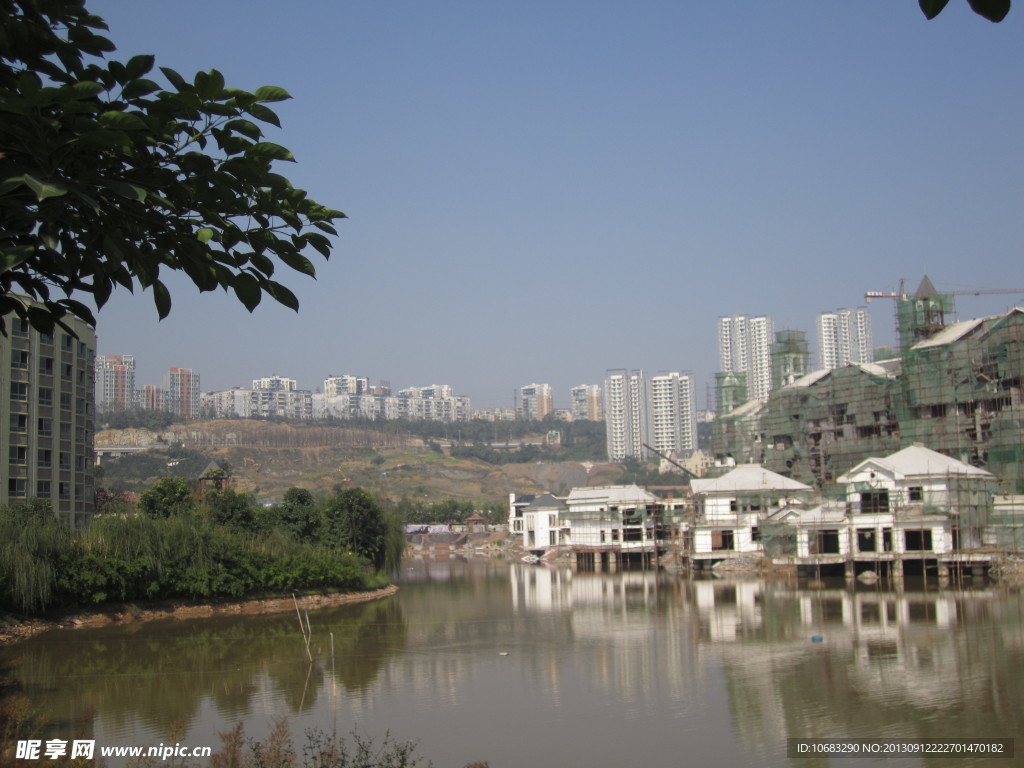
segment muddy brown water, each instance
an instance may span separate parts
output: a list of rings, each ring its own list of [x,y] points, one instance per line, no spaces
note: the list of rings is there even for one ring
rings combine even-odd
[[[788,738],[950,739],[1011,738],[1024,732],[1024,596],[1017,590],[986,584],[949,588],[908,580],[901,589],[827,582],[821,588],[750,578],[697,580],[649,571],[590,573],[518,563],[418,560],[406,565],[397,594],[374,602],[309,611],[311,664],[294,614],[218,616],[48,632],[0,650],[0,667],[50,721],[40,738],[93,739],[98,746],[219,745],[218,733],[241,721],[250,737],[266,738],[278,718],[287,717],[299,745],[307,729],[410,739],[437,768],[458,768],[479,759],[493,767],[665,765],[740,766],[931,765],[928,760],[788,758]],[[1009,765],[1016,761],[964,756],[955,765]]]

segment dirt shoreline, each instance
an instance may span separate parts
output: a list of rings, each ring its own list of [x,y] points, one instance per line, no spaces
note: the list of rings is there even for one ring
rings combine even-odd
[[[394,584],[384,588],[370,591],[317,594],[293,597],[288,595],[229,602],[192,603],[183,601],[111,606],[99,611],[87,613],[81,612],[64,614],[50,618],[31,618],[0,625],[0,646],[15,644],[40,633],[55,629],[73,629],[131,624],[137,622],[164,619],[186,620],[226,615],[256,615],[295,611],[296,599],[300,609],[309,610],[375,600],[394,595],[398,589]]]

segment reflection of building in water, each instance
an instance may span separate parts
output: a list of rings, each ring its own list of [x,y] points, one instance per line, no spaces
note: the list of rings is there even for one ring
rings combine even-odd
[[[710,580],[693,582],[702,649],[719,653],[725,668],[738,730],[747,742],[764,743],[783,733],[786,737],[825,738],[852,736],[878,738],[894,733],[923,738],[964,735],[929,731],[937,723],[949,723],[948,712],[963,708],[963,701],[982,702],[1004,697],[1007,683],[997,680],[996,668],[976,662],[990,653],[993,660],[1005,658],[1003,637],[992,637],[991,605],[1003,605],[996,592],[926,592],[848,589],[811,591],[758,581],[730,583]],[[979,724],[971,724],[964,734],[999,736]],[[972,617],[986,629],[974,635]],[[810,701],[822,702],[822,706],[809,707]]]
[[[693,582],[692,589],[693,599],[701,625],[701,636],[713,642],[722,641],[734,641],[741,635],[761,626],[763,619],[762,599],[763,583],[753,581],[702,580]]]

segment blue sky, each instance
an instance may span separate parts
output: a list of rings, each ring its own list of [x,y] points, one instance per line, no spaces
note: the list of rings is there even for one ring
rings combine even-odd
[[[292,150],[299,161],[280,170],[319,201],[347,212],[330,262],[317,258],[319,277],[286,279],[303,304],[299,315],[266,303],[250,315],[231,296],[198,293],[184,281],[172,281],[172,316],[159,323],[148,294],[117,294],[98,317],[99,351],[137,355],[139,383],[159,383],[170,365],[199,370],[204,390],[225,388],[277,373],[313,390],[330,374],[364,375],[399,387],[447,382],[480,407],[511,405],[514,388],[533,382],[551,383],[560,408],[575,383],[601,383],[608,368],[693,371],[702,397],[717,366],[716,319],[723,314],[769,314],[778,327],[812,330],[818,312],[864,305],[864,291],[895,289],[902,276],[915,286],[926,271],[940,290],[1023,288],[1024,194],[1024,10],[1016,8],[997,26],[971,13],[965,0],[953,0],[936,20],[926,21],[914,0],[787,0],[723,3],[591,0],[303,2],[142,2],[91,0],[88,7],[107,21],[120,59],[143,52],[186,75],[216,67],[233,87],[283,86],[295,99],[276,106],[284,127],[268,136]],[[958,299],[961,320],[1024,303],[1023,293]],[[876,344],[892,342],[891,301],[871,304]]]

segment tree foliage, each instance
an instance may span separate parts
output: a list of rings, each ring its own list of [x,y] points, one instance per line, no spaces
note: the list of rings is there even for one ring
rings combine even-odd
[[[267,104],[291,98],[284,89],[268,85],[251,92],[228,87],[219,71],[199,72],[190,80],[168,68],[159,68],[169,88],[151,79],[155,57],[139,54],[124,62],[101,60],[116,47],[98,32],[108,28],[102,19],[86,11],[84,0],[0,0],[0,317],[12,311],[46,333],[68,313],[95,324],[90,308],[73,297],[88,293],[100,309],[116,287],[150,289],[160,319],[169,313],[172,299],[162,279],[165,272],[183,272],[201,291],[228,290],[251,312],[265,295],[293,309],[299,308],[295,295],[275,278],[278,265],[314,277],[316,268],[304,253],[310,248],[329,258],[334,221],[345,214],[317,203],[272,169],[275,161],[294,161],[291,151],[264,138],[264,125],[280,126],[279,118]],[[18,293],[37,299],[43,306],[25,305]]]
[[[190,512],[195,508],[194,492],[188,481],[179,477],[167,477],[159,480],[148,490],[141,495],[138,507],[142,514],[158,518],[168,518]]]
[[[368,492],[361,488],[339,488],[327,501],[323,509],[323,525],[320,537],[324,544],[352,552],[369,560],[379,569],[384,567],[386,525],[382,508]]]
[[[997,23],[1003,20],[1010,10],[1011,0],[967,0],[974,12],[993,22]],[[933,19],[944,9],[949,0],[919,0],[920,7],[928,20]]]

